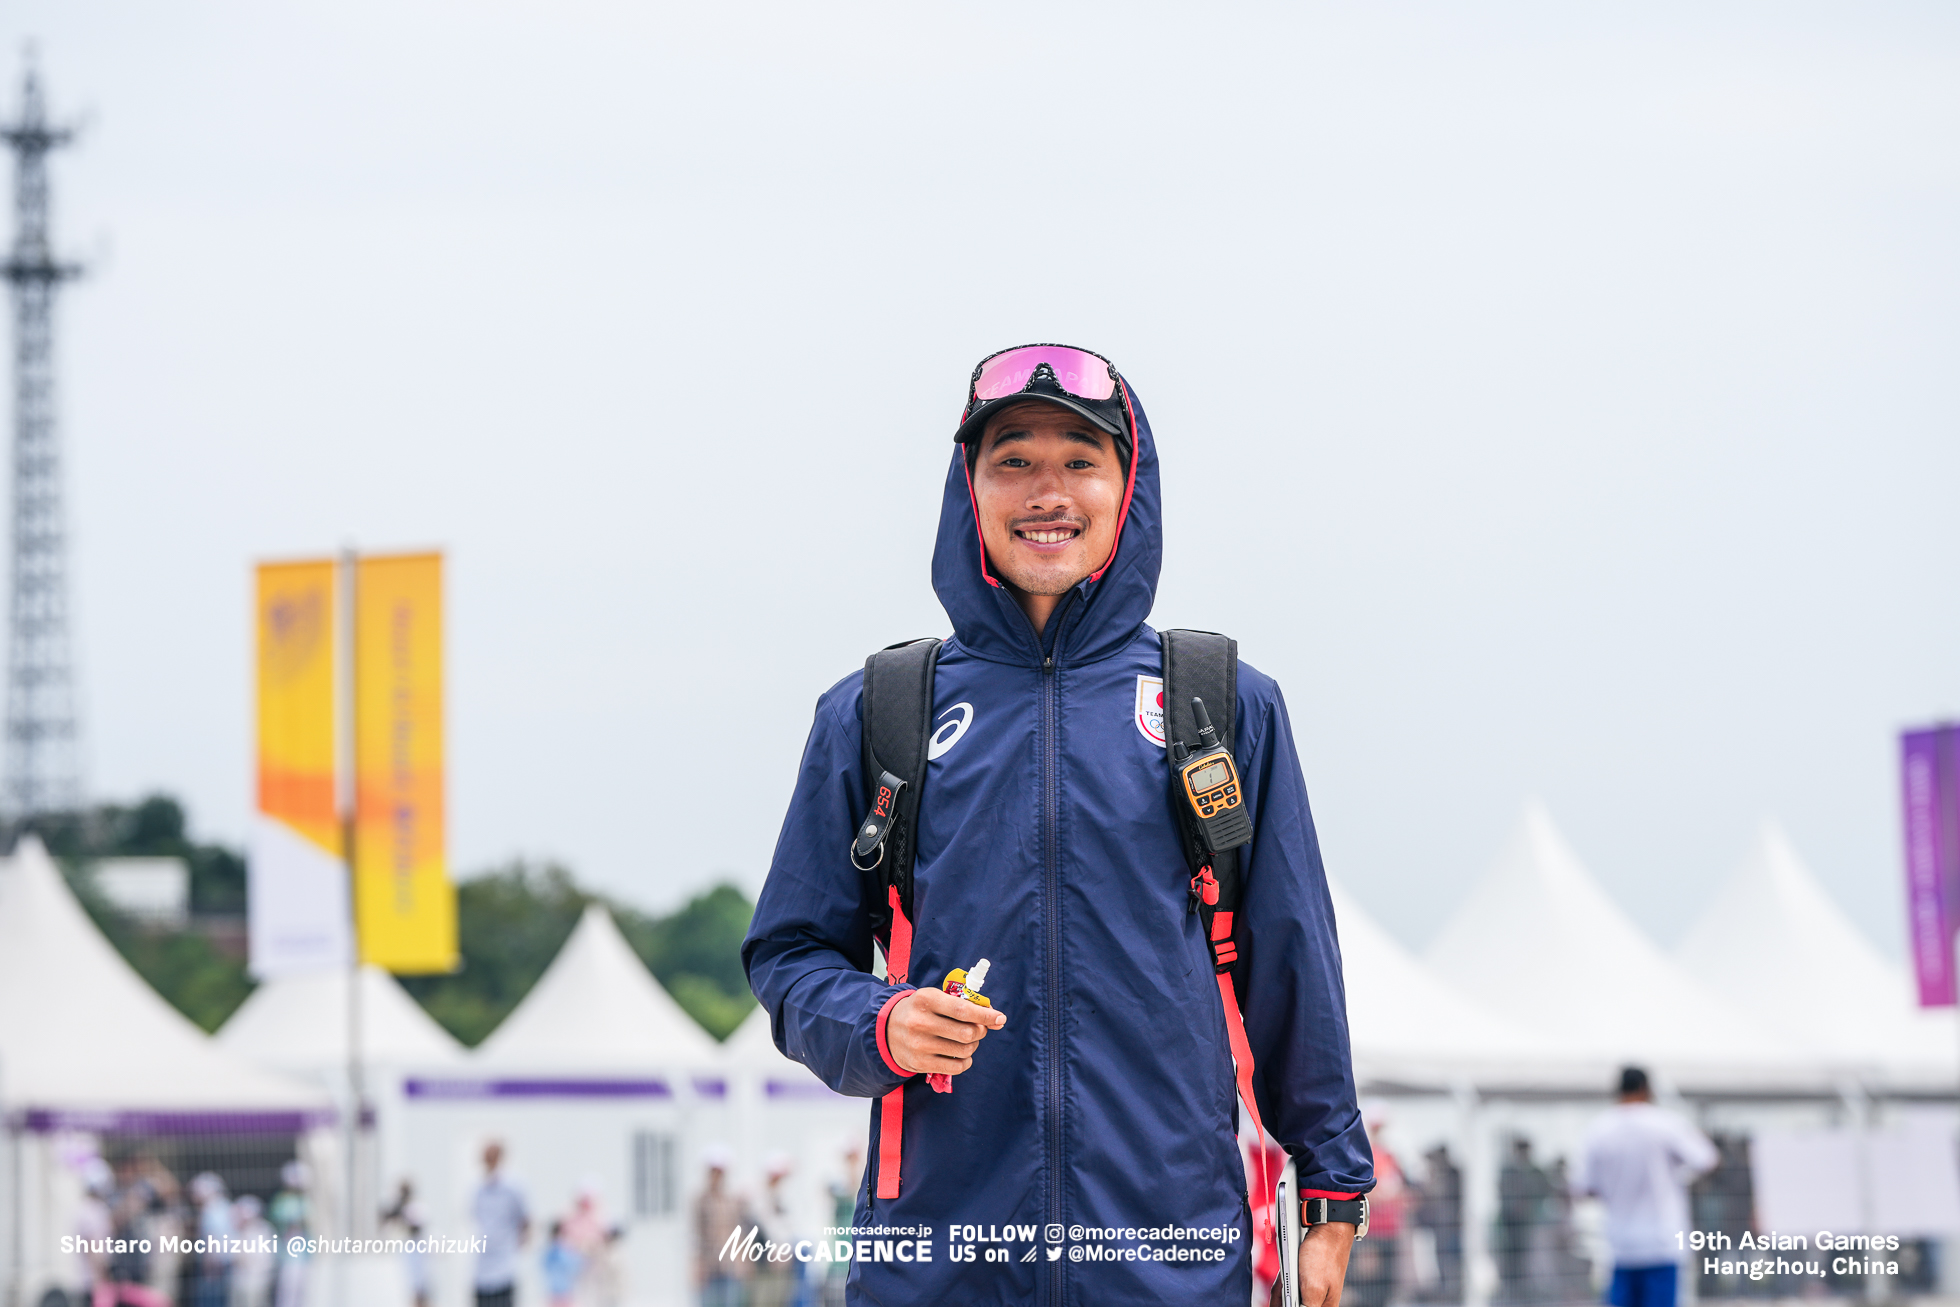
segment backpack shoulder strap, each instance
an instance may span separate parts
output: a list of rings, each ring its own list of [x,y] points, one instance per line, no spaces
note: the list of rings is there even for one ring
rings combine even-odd
[[[1165,698],[1167,755],[1175,763],[1178,743],[1195,752],[1200,738],[1191,699],[1201,697],[1221,743],[1236,756],[1235,729],[1237,642],[1218,633],[1172,628],[1161,633]],[[1205,903],[1208,928],[1211,924],[1212,909],[1224,911],[1228,927],[1241,895],[1237,848],[1213,856],[1208,849],[1188,804],[1178,801],[1175,790],[1171,799],[1179,817],[1186,857],[1195,877],[1208,865],[1217,885],[1216,899]]]
[[[1221,740],[1229,749],[1235,741],[1237,642],[1222,634],[1188,629],[1172,629],[1161,632],[1169,739],[1183,739],[1194,748],[1198,739],[1198,730],[1190,701],[1192,697],[1204,697],[1209,716]]]
[[[928,754],[934,678],[941,640],[929,638],[902,642],[872,654],[866,661],[863,685],[862,757],[867,789],[867,814],[859,825],[851,850],[853,862],[862,872],[880,868],[885,889],[898,891],[897,904],[909,920],[911,909],[911,874],[915,853],[915,833]],[[891,924],[881,912],[881,924]]]
[[[1211,854],[1189,805],[1178,791],[1175,766],[1181,742],[1186,750],[1196,751],[1200,736],[1191,699],[1202,698],[1221,744],[1236,757],[1236,641],[1216,633],[1172,628],[1161,633],[1166,717],[1166,755],[1172,764],[1170,801],[1176,811],[1191,877],[1191,906],[1199,912],[1213,960],[1240,1096],[1255,1125],[1262,1194],[1270,1195],[1264,1130],[1252,1082],[1254,1064],[1230,970],[1238,958],[1235,935],[1242,884],[1239,863],[1240,846]],[[1267,1225],[1273,1220],[1268,1205]]]
[[[915,855],[917,820],[928,755],[936,664],[942,641],[932,638],[903,642],[872,654],[866,661],[862,697],[862,757],[867,789],[867,814],[859,824],[849,854],[860,872],[879,871],[883,893],[874,911],[874,929],[885,955],[887,981],[900,985],[908,980],[912,927],[912,872]],[[901,1176],[904,1084],[884,1094],[879,1107],[877,1198],[897,1198]],[[878,1040],[883,1048],[882,1016]]]

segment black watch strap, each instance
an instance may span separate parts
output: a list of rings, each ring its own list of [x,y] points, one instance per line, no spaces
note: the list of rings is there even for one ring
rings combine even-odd
[[[1301,1222],[1304,1228],[1333,1222],[1350,1224],[1365,1230],[1367,1223],[1367,1196],[1363,1195],[1354,1199],[1344,1200],[1321,1197],[1308,1197],[1301,1201]]]

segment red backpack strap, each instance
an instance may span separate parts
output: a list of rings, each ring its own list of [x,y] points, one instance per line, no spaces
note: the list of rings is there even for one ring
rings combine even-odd
[[[1255,1127],[1261,1193],[1270,1197],[1272,1185],[1267,1169],[1266,1134],[1252,1084],[1254,1062],[1230,970],[1238,955],[1233,935],[1236,913],[1220,906],[1220,887],[1209,864],[1192,878],[1192,894],[1207,919],[1207,935],[1226,1024],[1238,1093]],[[1268,1210],[1267,1221],[1270,1227],[1273,1218]]]
[[[880,1108],[880,1135],[876,1195],[880,1199],[893,1199],[898,1197],[902,1159],[903,1099],[905,1085],[901,1084],[882,1097]],[[893,885],[887,889],[891,918],[890,950],[887,954],[887,978],[890,983],[901,984],[907,979],[911,941],[911,924],[903,909],[897,887]]]
[[[1255,1127],[1261,1194],[1266,1195],[1270,1203],[1272,1180],[1267,1171],[1266,1134],[1252,1085],[1253,1061],[1233,983],[1228,970],[1218,970],[1217,979],[1227,1024],[1228,1036],[1235,1066],[1238,1091]],[[1270,1227],[1272,1219],[1269,1211],[1267,1220]]]

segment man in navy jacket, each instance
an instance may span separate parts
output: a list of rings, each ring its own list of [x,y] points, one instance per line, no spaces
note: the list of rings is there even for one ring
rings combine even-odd
[[[882,1158],[877,1128],[855,1219],[860,1235],[817,1251],[851,1257],[851,1304],[1244,1304],[1250,1296],[1253,1225],[1240,1146],[1227,1022],[1169,798],[1161,699],[1161,638],[1147,625],[1162,556],[1158,466],[1149,424],[1129,387],[1099,355],[1042,345],[1001,352],[976,368],[943,497],[932,582],[955,630],[937,661],[930,756],[917,830],[909,972],[926,988],[887,983],[875,970],[872,928],[882,882],[854,868],[849,849],[868,800],[861,759],[862,673],[847,676],[820,699],[788,813],[742,954],[779,1046],[842,1094],[878,1097],[902,1086],[902,1153]],[[1256,833],[1245,850],[1234,985],[1243,1007],[1259,1115],[1296,1162],[1302,1194],[1347,1200],[1373,1187],[1371,1154],[1355,1099],[1335,924],[1290,723],[1277,684],[1242,662],[1238,668],[1235,752]],[[1314,1225],[1301,1245],[1302,1303],[1335,1307],[1355,1226]],[[936,979],[985,957],[991,1011],[938,991]]]

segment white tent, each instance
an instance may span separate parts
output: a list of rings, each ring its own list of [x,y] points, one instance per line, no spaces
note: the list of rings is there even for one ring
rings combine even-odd
[[[759,1007],[749,1014],[721,1047],[724,1058],[731,1070],[750,1072],[762,1077],[774,1086],[779,1097],[790,1091],[798,1096],[813,1088],[827,1094],[832,1092],[807,1067],[780,1052],[775,1045],[767,1012]]]
[[[589,904],[571,936],[532,990],[483,1044],[477,1059],[481,1065],[585,1072],[675,1070],[710,1067],[719,1059],[715,1042],[664,990],[627,943],[604,907]]]
[[[348,1070],[350,975],[343,970],[325,970],[264,981],[216,1035],[220,1045],[254,1063],[339,1087]],[[436,1069],[460,1062],[463,1047],[422,1009],[388,973],[373,965],[362,968],[359,1015],[361,1060],[375,1066]]]
[[[1655,1065],[1680,1084],[1810,1083],[1822,1078],[1814,1064],[1720,997],[1697,984],[1644,935],[1600,887],[1559,834],[1541,804],[1530,803],[1506,848],[1428,950],[1426,960],[1437,975],[1466,996],[1551,1040],[1563,1051],[1604,1068],[1628,1059]]]
[[[685,1302],[691,1263],[686,1240],[686,1201],[702,1147],[729,1134],[729,1107],[725,1065],[718,1046],[663,989],[627,943],[606,909],[593,904],[530,992],[478,1050],[459,1067],[407,1079],[403,1167],[416,1178],[436,1229],[468,1231],[480,1150],[492,1138],[505,1146],[509,1175],[527,1194],[533,1219],[542,1224],[567,1211],[580,1193],[594,1194],[605,1218],[625,1231],[616,1252],[628,1302]],[[444,1305],[468,1302],[467,1264],[445,1270],[436,1300]],[[519,1299],[543,1300],[535,1258],[525,1257],[519,1267]]]
[[[11,1113],[29,1109],[44,1113],[317,1112],[328,1105],[324,1093],[252,1065],[219,1047],[136,974],[89,920],[38,839],[29,836],[0,868],[0,1099]]]
[[[1374,1081],[1447,1088],[1459,1083],[1495,1080],[1509,1082],[1545,1074],[1561,1062],[1554,1046],[1496,1017],[1444,985],[1370,917],[1343,887],[1329,878],[1341,949],[1356,1078],[1365,1087]]]
[[[27,1301],[39,1301],[44,1289],[60,1283],[72,1288],[73,1258],[59,1256],[59,1236],[72,1232],[81,1189],[72,1165],[92,1135],[191,1136],[294,1135],[326,1122],[333,1114],[324,1092],[249,1064],[223,1049],[155,993],[102,936],[73,897],[39,840],[29,835],[0,867],[0,1119],[7,1121],[8,1210],[0,1226],[5,1283]]]
[[[873,1100],[836,1094],[803,1065],[780,1053],[773,1042],[767,1011],[757,1008],[722,1045],[730,1080],[732,1139],[736,1184],[759,1196],[771,1158],[790,1163],[790,1173],[780,1186],[786,1236],[811,1237],[834,1218],[839,1187],[853,1194],[861,1172],[847,1173],[846,1153],[855,1152],[860,1168],[866,1152]]]
[[[1675,952],[1690,975],[1837,1066],[1868,1069],[1884,1076],[1951,1084],[1960,1056],[1953,1010],[1918,1010],[1905,969],[1884,959],[1836,906],[1775,823],[1765,822],[1747,859],[1706,908]]]
[[[363,1103],[370,1109],[353,1178],[356,1206],[362,1211],[384,1207],[401,1179],[417,1179],[407,1161],[405,1084],[410,1075],[451,1070],[463,1063],[464,1051],[385,971],[368,965],[359,972],[360,1073]],[[299,1077],[331,1093],[346,1119],[351,1119],[349,999],[353,974],[343,968],[280,976],[263,982],[217,1034],[219,1044],[255,1065]],[[347,1157],[343,1144],[329,1158],[333,1182],[344,1186]]]
[[[1686,970],[1868,1090],[1950,1090],[1956,1069],[1956,1026],[1952,1009],[1920,1011],[1904,968],[1885,960],[1841,912],[1775,824],[1765,821],[1747,858],[1709,904],[1676,951]],[[1892,1105],[1878,1128],[1854,1109],[1848,1124],[1795,1128],[1787,1121],[1766,1121],[1754,1133],[1751,1155],[1757,1217],[1763,1225],[1790,1229],[1794,1220],[1908,1235],[1949,1235],[1960,1227],[1960,1193],[1952,1166],[1954,1127],[1948,1111]]]

